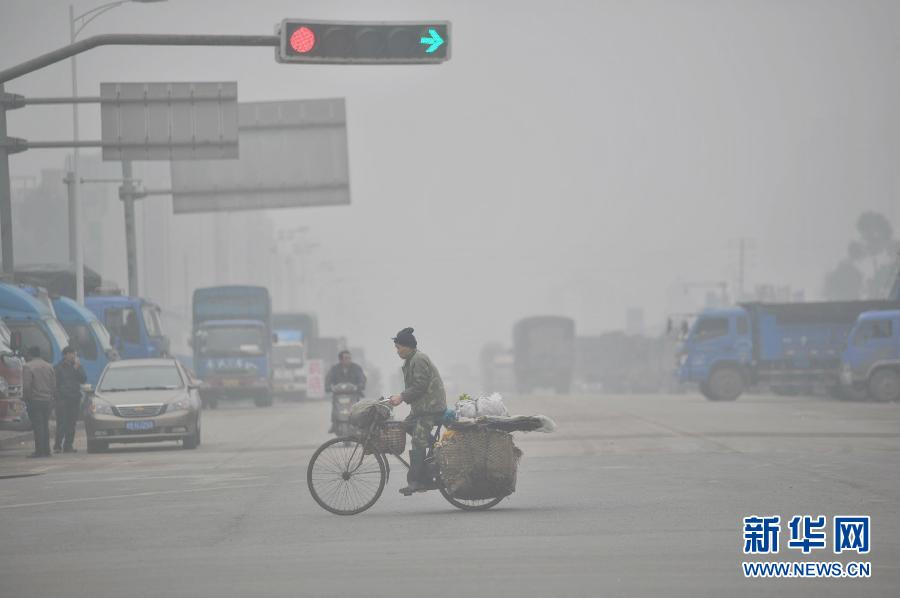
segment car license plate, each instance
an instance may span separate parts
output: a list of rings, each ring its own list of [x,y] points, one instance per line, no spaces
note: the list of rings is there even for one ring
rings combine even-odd
[[[240,380],[227,379],[223,381],[223,386],[230,387],[235,387],[240,386]]]
[[[126,429],[132,431],[141,431],[152,430],[155,425],[154,421],[150,420],[143,421],[130,421],[126,422]]]

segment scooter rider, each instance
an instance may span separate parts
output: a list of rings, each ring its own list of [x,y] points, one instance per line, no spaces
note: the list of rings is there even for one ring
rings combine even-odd
[[[434,480],[427,470],[425,462],[426,451],[431,440],[431,430],[442,421],[446,408],[446,396],[444,386],[439,372],[428,356],[418,350],[413,328],[404,328],[393,339],[397,353],[404,362],[402,367],[405,385],[403,393],[390,397],[390,403],[395,406],[406,401],[411,407],[411,413],[406,419],[407,431],[411,436],[411,449],[409,453],[410,467],[407,477],[408,486],[399,491],[405,495],[435,489]]]
[[[363,396],[367,379],[363,370],[358,364],[352,362],[352,356],[349,351],[343,350],[338,355],[339,362],[332,367],[327,374],[325,380],[325,391],[331,393],[335,385],[341,383],[349,383],[354,384],[357,388],[360,398]],[[329,433],[334,432],[334,423],[336,418],[337,408],[335,401],[332,398],[332,423]]]

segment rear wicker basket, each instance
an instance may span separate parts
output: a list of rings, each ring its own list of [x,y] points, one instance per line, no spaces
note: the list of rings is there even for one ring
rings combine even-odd
[[[511,434],[482,427],[474,427],[455,431],[454,435],[441,443],[436,450],[436,457],[442,482],[448,493],[455,498],[471,500],[488,499],[507,496],[515,491],[517,467],[521,452],[513,443]]]
[[[366,455],[377,452],[399,455],[404,453],[406,445],[406,426],[404,422],[400,421],[387,421],[379,426],[379,434],[373,437],[370,441],[365,450]]]

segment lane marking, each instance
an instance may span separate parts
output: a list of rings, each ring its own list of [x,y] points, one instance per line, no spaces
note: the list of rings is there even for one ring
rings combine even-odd
[[[261,488],[266,484],[248,484],[246,485],[240,485],[220,486],[213,488],[202,488],[179,490],[159,491],[92,497],[25,503],[6,505],[0,505],[0,510],[7,509],[42,506],[72,503],[97,501],[162,495],[192,493],[234,489]]]
[[[237,478],[227,481],[245,481],[263,479],[267,479],[267,476],[247,476],[224,474],[205,474],[189,475],[149,476],[119,477],[111,478],[87,478],[60,480],[53,480],[49,479],[45,480],[46,483],[59,484],[82,483],[100,483],[128,481],[147,481],[169,479],[186,479],[196,481],[197,483],[210,482],[204,478],[212,477],[217,478]]]

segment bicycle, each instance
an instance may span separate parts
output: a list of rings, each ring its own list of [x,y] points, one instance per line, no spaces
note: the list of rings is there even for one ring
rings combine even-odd
[[[339,515],[355,515],[367,510],[378,501],[389,478],[390,466],[387,455],[391,455],[408,469],[410,465],[401,455],[384,452],[379,444],[382,428],[388,421],[374,418],[371,424],[360,433],[331,439],[322,444],[314,453],[310,460],[307,471],[307,482],[310,493],[317,504],[327,511]],[[435,462],[434,445],[440,435],[443,424],[438,424],[431,438],[425,460],[429,472],[433,473],[440,493],[452,506],[467,511],[480,511],[490,509],[507,497],[501,496],[484,499],[462,499],[451,496],[440,480],[440,471]],[[388,401],[383,399],[376,404],[390,406]]]

